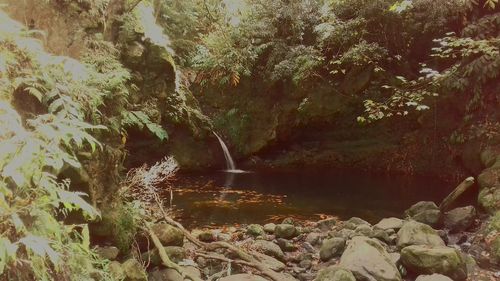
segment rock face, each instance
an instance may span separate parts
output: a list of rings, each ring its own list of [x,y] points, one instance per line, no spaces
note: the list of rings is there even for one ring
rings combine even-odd
[[[442,218],[441,213],[438,207],[434,202],[426,201],[421,201],[411,206],[408,210],[404,211],[406,216],[415,220],[419,222],[424,223],[430,225],[434,227],[441,225]]]
[[[341,258],[339,265],[343,268],[350,270],[356,278],[356,280],[379,281],[398,281],[402,280],[399,272],[396,266],[392,261],[390,256],[382,245],[376,240],[360,236],[356,236],[349,243]]]
[[[476,217],[476,209],[472,206],[466,206],[468,207],[457,208],[445,213],[444,218],[444,223],[445,227],[449,229],[452,232],[457,232],[465,230],[473,224]]]
[[[449,277],[454,280],[465,280],[467,277],[467,269],[466,264],[459,251],[453,248],[442,246],[435,246],[415,245],[413,246],[409,246],[403,249],[401,253],[401,262],[406,268],[416,273],[425,274],[431,274],[436,273],[448,276]]]
[[[320,256],[321,260],[326,261],[336,256],[340,256],[345,247],[346,243],[346,241],[342,238],[330,238],[332,239],[328,239],[324,240],[320,250]]]
[[[393,218],[385,218],[375,225],[374,224],[374,228],[376,228],[384,230],[392,229],[396,230],[400,229],[403,225],[404,221],[398,218],[397,218],[391,217]]]
[[[163,246],[181,246],[183,245],[184,235],[182,231],[168,224],[164,223],[159,223],[161,224],[157,224],[152,227],[153,232],[157,235]]]
[[[417,277],[415,281],[453,281],[453,280],[446,276],[439,274],[434,274],[430,275],[421,275]]]
[[[446,246],[444,242],[438,234],[437,231],[428,225],[414,221],[408,221],[403,224],[402,228],[398,232],[397,245],[399,248],[403,248],[407,246],[414,245],[444,246]]]
[[[353,274],[349,271],[340,267],[336,266],[331,266],[327,268],[320,271],[314,281],[356,281],[356,280]]]
[[[297,234],[297,230],[293,225],[289,224],[277,224],[275,228],[275,233],[276,237],[280,238],[289,239],[296,237],[298,233]]]

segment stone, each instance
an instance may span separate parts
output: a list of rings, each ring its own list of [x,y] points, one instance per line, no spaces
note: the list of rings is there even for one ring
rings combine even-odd
[[[446,276],[439,274],[434,274],[430,275],[421,275],[417,277],[415,281],[453,281],[453,280]]]
[[[333,233],[333,236],[336,237],[340,237],[345,239],[346,240],[347,240],[355,236],[355,234],[354,230],[348,229],[340,229],[342,230]]]
[[[117,247],[111,246],[105,246],[101,247],[97,247],[95,250],[95,251],[101,258],[109,260],[115,260],[117,257],[119,253],[119,249]]]
[[[213,242],[217,240],[217,236],[214,232],[210,230],[205,230],[207,231],[201,231],[197,236],[200,241],[205,242]]]
[[[449,277],[454,280],[465,280],[467,277],[467,269],[465,261],[460,252],[456,249],[450,247],[442,246],[414,245],[404,248],[401,252],[401,262],[410,271],[420,274],[431,274],[438,273]]]
[[[126,278],[125,272],[122,266],[119,262],[115,261],[113,261],[108,265],[108,269],[112,277],[116,280],[122,280]]]
[[[392,229],[397,230],[401,228],[404,222],[404,221],[398,218],[392,217],[390,218],[385,218],[375,225],[374,224],[374,229],[380,229],[385,230]]]
[[[449,229],[452,232],[456,232],[463,231],[469,228],[473,224],[476,217],[476,209],[472,206],[468,206],[466,207],[456,208],[450,211],[445,213],[444,218],[444,223],[445,227]]]
[[[322,261],[327,261],[334,257],[339,256],[340,256],[345,248],[346,242],[346,240],[342,238],[330,238],[332,239],[327,239],[323,241],[320,251],[320,257]]]
[[[219,281],[267,281],[266,279],[260,276],[251,274],[243,273],[245,274],[238,274],[232,275],[225,277],[219,279]]]
[[[164,247],[165,251],[169,257],[174,263],[178,263],[182,261],[186,258],[186,251],[183,247],[173,246],[166,246],[168,247]],[[158,251],[155,247],[155,249],[149,251],[143,254],[142,255],[142,259],[146,261],[148,261],[153,265],[158,266],[162,264],[162,261]]]
[[[372,238],[376,238],[383,242],[390,244],[394,244],[395,241],[397,236],[393,236],[389,235],[387,231],[384,230],[379,228],[375,228],[371,233],[370,237]]]
[[[127,280],[134,281],[146,281],[147,279],[147,275],[144,267],[140,262],[135,259],[129,259],[123,263],[122,266],[124,272],[127,279]]]
[[[431,210],[439,210],[438,206],[433,202],[429,201],[420,201],[411,206],[410,208],[405,211],[405,216],[410,217],[412,217],[421,212]]]
[[[287,218],[285,218],[282,222],[281,224],[286,224],[295,225],[295,220],[293,218],[289,217]]]
[[[277,224],[275,230],[275,236],[278,238],[290,239],[296,237],[298,234],[296,229],[295,226],[294,226],[290,224]]]
[[[148,274],[148,281],[166,281],[164,280],[173,281],[184,281],[184,278],[176,270],[172,269],[168,268],[170,269],[155,270],[153,271]]]
[[[290,241],[286,239],[280,238],[278,238],[277,241],[278,246],[285,252],[292,252],[297,250],[297,246],[295,245]]]
[[[403,248],[407,246],[414,245],[444,246],[446,244],[444,242],[438,234],[433,228],[426,224],[410,220],[404,223],[402,227],[398,232],[397,245],[399,248]]]
[[[246,233],[252,236],[256,237],[261,236],[265,234],[264,229],[261,225],[257,224],[252,224],[247,227],[247,231]]]
[[[322,236],[320,233],[312,232],[306,236],[305,241],[314,246],[315,245],[319,244],[320,240]]]
[[[496,186],[494,186],[490,188],[483,188],[479,193],[478,198],[478,202],[480,206],[490,214],[494,214],[496,211],[500,210],[500,185]]]
[[[269,224],[265,224],[263,228],[266,233],[274,234],[273,233],[275,232],[276,224],[272,223],[267,223]]]
[[[350,270],[356,278],[356,280],[377,281],[401,281],[402,279],[400,274],[396,266],[392,261],[390,256],[380,242],[374,239],[361,236],[355,236],[348,244],[346,249],[342,255],[340,261],[340,267]]]
[[[365,225],[372,226],[368,222],[360,218],[356,217],[353,217],[348,220],[344,222],[344,228],[353,230],[358,226],[363,224]]]
[[[331,266],[326,268],[319,271],[317,277],[313,280],[316,281],[356,281],[356,279],[352,273],[350,271],[337,266]]]
[[[157,224],[153,225],[152,230],[158,237],[163,246],[182,246],[184,242],[184,235],[182,231],[175,227],[165,223],[159,223],[161,224]]]
[[[427,224],[433,227],[437,227],[441,225],[442,223],[442,215],[440,210],[426,210],[416,214],[411,218],[414,220],[423,223]]]
[[[316,226],[322,231],[327,231],[332,230],[335,225],[336,225],[337,221],[335,218],[329,218],[327,219],[326,219],[318,221]]]
[[[500,185],[500,167],[493,166],[482,171],[477,178],[478,186],[479,184],[480,189],[487,188],[491,188],[491,187]]]
[[[253,248],[257,251],[261,252],[267,255],[274,257],[279,260],[283,260],[284,258],[284,254],[281,248],[276,244],[272,242],[263,240],[258,240],[253,244]]]
[[[275,258],[266,254],[258,253],[256,253],[256,255],[260,260],[263,263],[267,266],[272,270],[279,272],[279,271],[283,271],[286,267],[286,265],[282,262]]]
[[[372,227],[368,225],[364,224],[361,224],[356,227],[354,231],[355,235],[359,235],[369,237],[373,236],[372,235]]]

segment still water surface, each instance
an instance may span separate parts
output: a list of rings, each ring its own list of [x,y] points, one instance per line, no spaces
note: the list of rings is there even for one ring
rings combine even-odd
[[[195,174],[181,174],[171,183],[174,187],[173,198],[173,208],[175,212],[175,218],[181,221],[189,228],[196,226],[215,226],[239,224],[276,222],[286,217],[294,217],[300,219],[317,219],[328,216],[332,216],[344,219],[357,216],[373,223],[384,217],[394,216],[400,217],[404,210],[414,203],[424,200],[439,202],[453,189],[452,185],[443,183],[431,178],[400,176],[380,176],[349,172],[325,170],[318,171],[298,170],[287,171],[264,171],[244,173],[229,173],[220,171],[211,173]]]

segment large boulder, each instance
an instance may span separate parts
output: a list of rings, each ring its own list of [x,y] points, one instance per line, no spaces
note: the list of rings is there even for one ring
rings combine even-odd
[[[404,223],[402,227],[397,234],[397,245],[399,248],[403,248],[407,246],[414,245],[444,246],[445,244],[441,237],[439,236],[438,232],[428,225],[411,220]]]
[[[397,230],[401,228],[404,222],[404,221],[398,218],[392,217],[390,218],[385,218],[375,225],[374,224],[374,228],[376,228],[384,230],[392,229]]]
[[[322,261],[327,261],[336,256],[340,256],[345,248],[346,242],[346,240],[342,238],[330,238],[332,239],[328,239],[324,240],[320,250],[320,257]]]
[[[277,225],[276,225],[274,233],[278,239],[279,238],[290,239],[296,237],[298,234],[298,232],[294,225],[288,224],[279,224]]]
[[[164,247],[165,246],[183,246],[184,236],[183,232],[179,229],[166,223],[158,223],[160,224],[155,224],[152,228],[152,230],[156,235]]]
[[[456,232],[465,230],[473,224],[476,217],[476,209],[472,206],[468,206],[466,207],[456,208],[444,214],[444,223],[445,227],[449,229],[452,232]]]
[[[350,271],[337,266],[330,266],[330,267],[320,270],[314,281],[356,281],[356,279],[352,273]]]
[[[398,281],[402,280],[401,276],[396,266],[391,259],[391,257],[379,241],[373,239],[361,236],[355,236],[349,243],[341,258],[339,265],[343,268],[349,270],[353,273],[357,280],[376,281]]]
[[[417,277],[415,281],[453,281],[453,280],[446,276],[439,274],[434,274],[430,275],[421,275]]]
[[[410,271],[421,274],[432,274],[436,273],[445,275],[456,281],[467,279],[467,269],[465,261],[460,252],[456,249],[450,247],[442,246],[415,245],[413,246],[408,246],[401,251],[401,262]]]
[[[437,205],[433,202],[429,201],[420,201],[413,205],[407,210],[405,212],[406,217],[411,218],[416,221],[430,225],[434,227],[441,225],[442,218],[440,210]]]

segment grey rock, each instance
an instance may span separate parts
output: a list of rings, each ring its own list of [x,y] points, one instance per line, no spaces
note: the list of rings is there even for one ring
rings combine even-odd
[[[342,238],[330,238],[332,239],[327,239],[323,241],[320,251],[320,256],[321,260],[326,261],[327,261],[334,257],[339,256],[340,256],[345,248],[346,242],[346,240]]]
[[[469,228],[473,224],[476,217],[476,209],[472,206],[463,207],[454,209],[444,214],[444,223],[445,227],[449,229],[452,232],[457,232],[465,230]]]
[[[392,229],[397,230],[401,228],[404,222],[404,221],[398,218],[392,217],[390,218],[385,218],[375,225],[374,224],[374,229],[381,229],[385,230]]]
[[[353,230],[358,226],[363,224],[366,225],[371,226],[371,224],[366,221],[361,219],[357,217],[353,217],[348,220],[344,222],[344,228]]]
[[[438,234],[433,228],[426,224],[410,220],[404,223],[403,227],[398,231],[397,246],[401,248],[412,245],[424,245],[439,246],[443,246],[446,244],[444,242]]]

